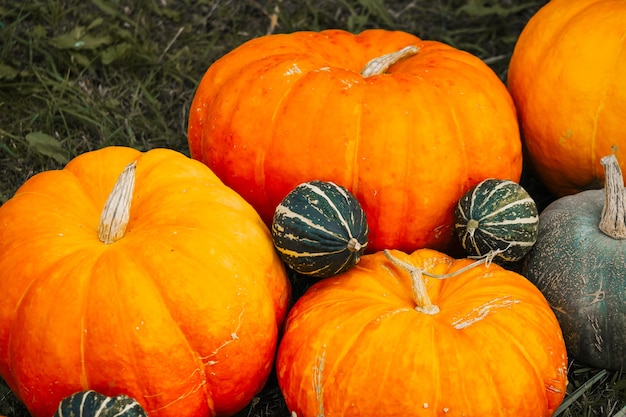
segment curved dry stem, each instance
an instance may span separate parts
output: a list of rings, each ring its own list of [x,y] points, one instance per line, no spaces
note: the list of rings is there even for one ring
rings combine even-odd
[[[391,66],[401,60],[418,53],[420,49],[416,46],[410,45],[401,50],[380,56],[371,60],[366,64],[361,73],[362,77],[367,77],[384,74]]]
[[[423,270],[401,260],[392,255],[389,250],[384,250],[384,255],[395,265],[407,271],[411,276],[414,299],[416,305],[415,309],[423,313],[431,315],[437,314],[440,311],[438,306],[433,304],[429,296],[423,280]]]
[[[383,253],[393,264],[409,272],[412,280],[412,287],[416,304],[415,310],[431,315],[437,314],[440,311],[438,306],[433,304],[428,294],[424,283],[423,276],[425,275],[432,278],[439,279],[447,279],[461,274],[471,269],[483,264],[489,266],[496,255],[502,251],[498,250],[491,251],[479,259],[449,274],[434,274],[414,266],[393,256],[389,250],[384,250]]]
[[[120,239],[124,236],[130,217],[130,210],[135,180],[136,161],[126,166],[117,180],[112,191],[108,197],[101,214],[98,231],[98,236],[100,241],[106,244],[110,244]]]
[[[615,155],[604,156],[600,161],[605,171],[605,204],[604,204],[599,225],[600,230],[607,235],[615,239],[626,239],[626,192],[624,187],[623,176],[619,164]]]

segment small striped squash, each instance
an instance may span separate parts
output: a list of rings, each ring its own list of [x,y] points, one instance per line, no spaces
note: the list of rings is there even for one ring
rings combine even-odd
[[[332,182],[313,180],[299,185],[288,194],[276,208],[271,229],[275,247],[283,261],[296,272],[305,275],[320,278],[331,276],[345,271],[357,263],[367,246],[369,230],[365,214],[358,200],[345,188]]]
[[[462,246],[470,257],[480,257],[492,254],[495,261],[513,262],[522,259],[530,250],[536,241],[538,233],[538,210],[535,202],[523,187],[513,181],[497,179],[486,179],[465,193],[458,202],[455,211],[455,228]]]
[[[92,390],[87,390],[78,392],[64,399],[60,402],[54,417],[74,417],[78,416],[85,417],[147,417],[147,414],[139,403],[134,399],[125,395],[121,395],[109,397]]]

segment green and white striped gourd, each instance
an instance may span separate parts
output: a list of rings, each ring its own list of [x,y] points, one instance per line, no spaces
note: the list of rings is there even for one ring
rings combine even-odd
[[[301,274],[321,278],[331,276],[345,271],[357,263],[367,246],[369,230],[365,213],[356,197],[345,188],[331,182],[314,180],[300,184],[285,197],[275,210],[271,230],[274,244],[282,260],[291,268]]]
[[[513,181],[497,179],[486,179],[465,193],[459,201],[455,210],[455,228],[462,246],[471,257],[480,257],[495,253],[494,261],[512,262],[522,259],[530,250],[537,239],[539,218],[536,203],[524,188]]]
[[[125,395],[121,395],[109,397],[92,390],[88,390],[78,392],[64,399],[60,402],[54,417],[147,417],[147,414],[139,403],[134,399]]]

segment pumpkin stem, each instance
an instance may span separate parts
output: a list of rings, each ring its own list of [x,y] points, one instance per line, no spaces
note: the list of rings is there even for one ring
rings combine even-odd
[[[118,178],[112,190],[105,203],[100,219],[98,231],[98,236],[100,241],[106,244],[110,244],[120,239],[124,236],[130,217],[130,209],[135,180],[136,161],[126,166]]]
[[[393,256],[390,251],[385,249],[383,253],[392,263],[409,272],[412,280],[412,286],[416,303],[416,310],[431,315],[437,314],[440,311],[438,306],[433,304],[428,294],[422,277],[425,275],[431,278],[440,279],[452,278],[480,265],[484,264],[489,268],[495,256],[503,250],[493,250],[481,257],[477,260],[449,274],[437,274],[431,273],[423,269],[418,268]]]
[[[362,77],[367,77],[384,74],[389,68],[391,66],[403,59],[416,54],[419,52],[420,48],[414,45],[410,45],[400,50],[371,59],[366,65],[361,72]]]
[[[624,187],[623,176],[616,156],[612,154],[604,157],[600,161],[605,171],[605,201],[602,212],[599,227],[602,232],[615,239],[626,239],[626,190]]]
[[[416,305],[415,309],[420,312],[430,315],[435,315],[440,311],[438,306],[433,304],[428,294],[423,278],[425,271],[401,260],[392,255],[388,250],[384,250],[384,255],[395,265],[409,272],[412,282],[412,288]]]

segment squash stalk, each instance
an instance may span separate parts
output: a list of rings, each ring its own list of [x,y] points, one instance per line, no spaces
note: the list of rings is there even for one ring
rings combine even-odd
[[[125,234],[130,217],[130,210],[135,181],[136,161],[126,166],[120,175],[106,201],[101,215],[98,230],[98,236],[100,241],[106,244],[110,244],[122,238]]]
[[[361,75],[366,78],[371,76],[384,74],[390,67],[401,60],[417,54],[421,48],[413,45],[410,45],[400,50],[374,58],[367,63],[361,72]]]
[[[347,249],[351,252],[359,252],[363,247],[357,239],[353,237],[352,236],[348,242],[347,247]]]
[[[493,250],[479,259],[455,271],[448,274],[437,274],[431,273],[423,269],[416,267],[393,256],[389,250],[384,250],[383,253],[393,264],[403,269],[409,273],[411,277],[413,293],[416,304],[415,310],[430,315],[434,315],[440,312],[439,307],[433,303],[427,291],[423,277],[424,275],[436,279],[445,279],[454,277],[480,265],[485,264],[488,268],[496,255],[503,250]]]
[[[426,288],[423,277],[423,274],[430,275],[425,271],[401,260],[392,255],[389,250],[384,250],[384,255],[395,265],[409,272],[411,277],[413,293],[416,304],[415,310],[430,315],[438,314],[440,310],[438,306],[433,304]]]
[[[626,239],[626,190],[624,187],[623,176],[616,156],[612,154],[604,157],[600,161],[605,171],[605,202],[603,208],[599,225],[600,230],[607,235],[615,239]]]

